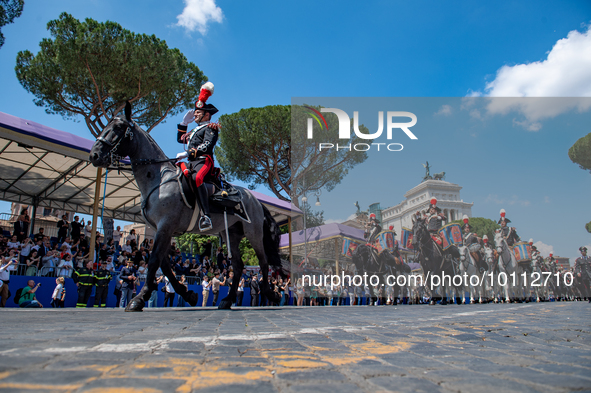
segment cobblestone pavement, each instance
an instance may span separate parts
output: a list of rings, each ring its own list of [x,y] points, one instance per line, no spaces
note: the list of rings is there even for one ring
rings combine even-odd
[[[477,305],[370,307],[245,308],[228,311],[209,309],[151,309],[141,313],[128,313],[111,309],[24,310],[7,309],[0,311],[0,391],[105,392],[234,392],[255,391],[259,393],[313,391],[318,392],[441,391],[445,392],[512,391],[591,391],[591,305],[585,302],[564,303]]]

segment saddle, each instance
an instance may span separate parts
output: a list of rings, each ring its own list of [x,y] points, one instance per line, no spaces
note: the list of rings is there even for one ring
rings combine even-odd
[[[210,213],[227,214],[234,215],[245,221],[250,223],[250,219],[244,205],[242,192],[226,181],[224,177],[220,172],[219,168],[214,168],[214,171],[206,176],[203,183],[206,187],[208,193]],[[194,183],[191,174],[187,169],[184,163],[180,162],[177,166],[177,179],[183,200],[186,206],[191,209],[195,209],[197,204],[197,200]]]

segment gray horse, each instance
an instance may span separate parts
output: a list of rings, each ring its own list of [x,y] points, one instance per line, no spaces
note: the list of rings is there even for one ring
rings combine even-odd
[[[142,195],[142,212],[147,223],[156,229],[153,251],[150,256],[146,283],[140,292],[126,307],[126,311],[142,311],[153,290],[158,290],[154,279],[159,266],[163,273],[170,281],[176,291],[193,306],[197,305],[198,295],[186,289],[184,285],[180,284],[172,271],[168,255],[172,236],[187,232],[192,221],[193,211],[184,204],[177,180],[176,168],[152,138],[131,120],[131,106],[128,102],[125,108],[125,118],[116,117],[107,125],[94,144],[90,153],[90,160],[95,167],[107,167],[120,157],[129,156],[134,176]],[[269,290],[268,267],[281,265],[278,249],[280,233],[278,225],[269,212],[247,189],[236,187],[242,195],[244,206],[248,215],[250,223],[233,215],[227,217],[227,235],[223,214],[212,214],[213,229],[202,234],[216,235],[221,232],[225,242],[230,245],[229,253],[234,271],[240,273],[243,267],[239,249],[240,240],[244,237],[248,239],[258,258],[263,276],[260,294],[276,302],[274,291]],[[229,309],[235,300],[239,281],[235,279],[227,297],[222,300],[218,308]]]

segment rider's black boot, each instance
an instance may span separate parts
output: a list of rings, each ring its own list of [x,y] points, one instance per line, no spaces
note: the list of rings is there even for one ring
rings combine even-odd
[[[212,223],[210,217],[209,205],[208,194],[205,184],[201,184],[197,189],[197,197],[199,200],[203,215],[199,221],[199,231],[206,231],[212,229]]]

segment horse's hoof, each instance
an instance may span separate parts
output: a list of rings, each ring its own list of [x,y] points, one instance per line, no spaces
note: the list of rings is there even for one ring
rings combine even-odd
[[[145,301],[141,298],[137,299],[135,298],[130,301],[130,302],[125,309],[125,312],[142,312],[145,305]]]
[[[192,307],[196,307],[198,302],[198,294],[191,290],[189,290],[187,296],[187,301]]]
[[[232,303],[230,301],[226,300],[222,300],[219,305],[218,308],[219,309],[223,309],[230,310],[231,308]]]

